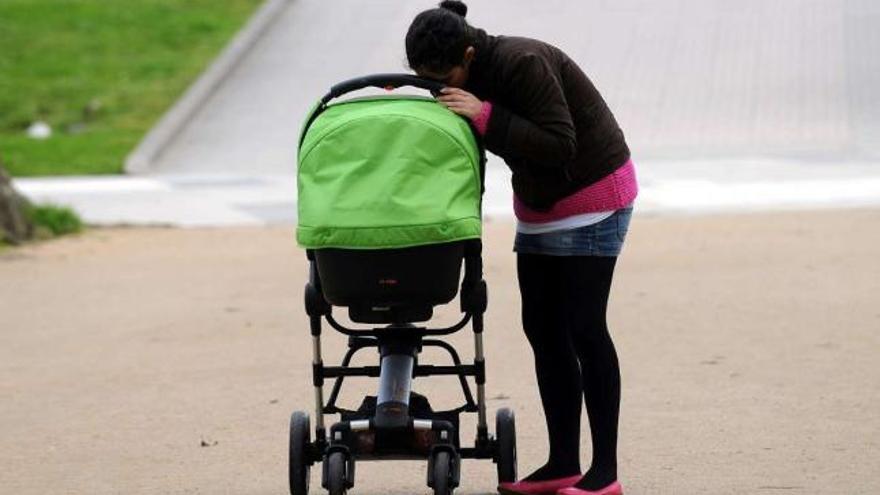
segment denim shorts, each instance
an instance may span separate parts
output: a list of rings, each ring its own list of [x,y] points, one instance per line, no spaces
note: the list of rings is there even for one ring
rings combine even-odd
[[[583,227],[540,234],[527,234],[517,233],[514,245],[514,252],[525,254],[539,254],[555,256],[588,256],[617,257],[621,252],[631,219],[633,207],[629,206],[618,210],[611,216],[598,223]]]

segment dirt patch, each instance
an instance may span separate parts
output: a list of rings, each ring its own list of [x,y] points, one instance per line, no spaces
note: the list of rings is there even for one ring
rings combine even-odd
[[[193,230],[138,229],[96,230],[77,237],[0,252],[0,466],[0,485],[8,493],[285,493],[287,425],[292,409],[312,410],[309,337],[301,298],[307,267],[289,228]],[[868,494],[879,493],[880,392],[876,354],[880,327],[880,211],[833,212],[710,217],[636,218],[615,282],[610,319],[622,362],[624,390],[620,452],[622,481],[631,494],[831,493]],[[543,463],[547,446],[528,348],[519,326],[511,223],[487,224],[485,256],[490,292],[487,337],[490,409],[511,406],[517,411],[521,474]],[[365,463],[358,467],[356,494],[425,493],[423,463],[397,463],[391,477],[386,465]],[[465,462],[461,494],[493,493],[494,466],[489,462]],[[416,389],[442,406],[459,400],[454,380],[416,381]],[[353,381],[344,397],[353,401],[374,390],[373,381]],[[344,338],[327,334],[328,361],[341,354]],[[456,346],[472,356],[469,333],[454,337]],[[463,439],[470,442],[475,432],[471,421],[463,426]],[[589,461],[588,440],[584,437],[584,463]],[[313,491],[321,492],[313,469]]]

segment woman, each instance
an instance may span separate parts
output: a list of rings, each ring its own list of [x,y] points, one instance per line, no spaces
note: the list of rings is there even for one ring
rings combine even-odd
[[[447,84],[437,99],[449,109],[472,120],[487,149],[504,159],[513,172],[514,208],[518,221],[515,247],[522,304],[523,328],[534,353],[536,375],[549,433],[549,458],[546,464],[516,483],[502,483],[498,491],[517,494],[622,495],[617,473],[617,441],[620,395],[620,378],[617,355],[606,325],[606,309],[614,268],[628,228],[637,189],[634,167],[622,131],[596,88],[572,60],[555,47],[536,40],[515,37],[491,36],[465,22],[467,7],[460,1],[443,1],[438,8],[419,13],[409,28],[405,42],[409,64],[419,75]],[[581,397],[585,399],[591,430],[593,458],[590,468],[582,474],[579,458]]]

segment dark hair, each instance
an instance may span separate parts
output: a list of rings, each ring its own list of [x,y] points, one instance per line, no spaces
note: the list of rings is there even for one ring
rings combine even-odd
[[[413,21],[406,36],[406,49],[409,66],[413,69],[425,68],[433,72],[444,73],[461,64],[466,50],[473,42],[473,28],[466,22],[467,7],[462,1],[444,0],[439,7],[422,12]]]

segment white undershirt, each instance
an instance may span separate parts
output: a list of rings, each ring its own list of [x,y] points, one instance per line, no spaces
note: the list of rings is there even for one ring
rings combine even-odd
[[[541,223],[532,223],[520,221],[517,222],[517,232],[524,234],[541,234],[565,230],[569,230],[596,224],[612,216],[617,210],[611,211],[586,213],[572,216],[551,222]]]

